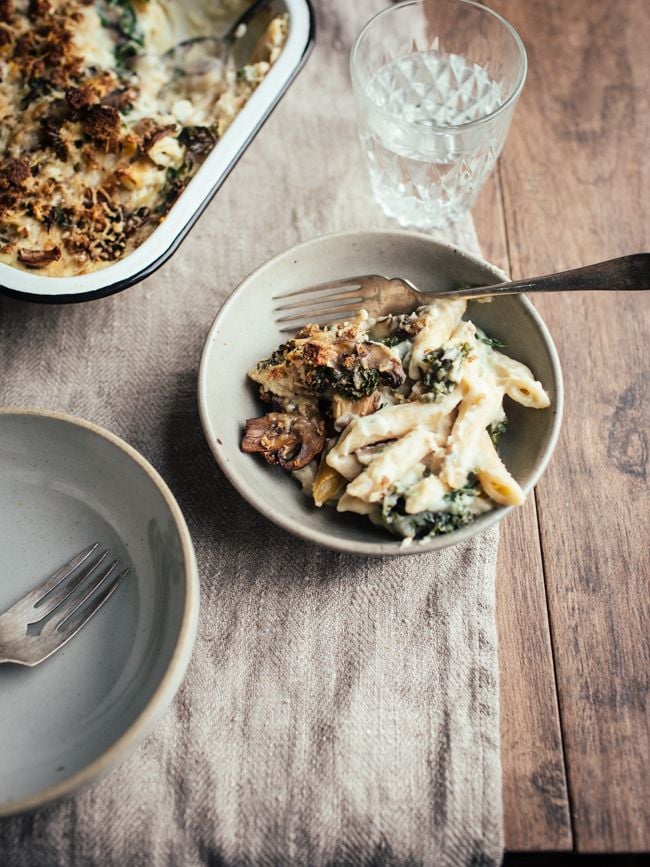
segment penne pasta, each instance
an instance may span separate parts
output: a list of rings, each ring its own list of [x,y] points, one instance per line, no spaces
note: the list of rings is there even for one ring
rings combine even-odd
[[[476,473],[483,490],[492,500],[502,505],[519,505],[523,503],[525,498],[521,488],[511,475],[501,460],[487,432],[483,431],[479,441],[476,465]]]
[[[342,454],[333,449],[328,454],[326,458],[326,464],[335,470],[346,479],[350,481],[355,478],[363,471],[364,466],[355,455],[354,453],[348,454]]]
[[[377,512],[377,505],[355,497],[346,492],[338,499],[337,507],[337,511],[342,512],[348,511],[364,515],[371,515]]]
[[[413,343],[408,373],[411,379],[418,380],[424,364],[424,356],[429,352],[438,348],[443,343],[448,340],[452,332],[459,322],[466,308],[466,301],[459,299],[452,299],[448,300],[438,300],[429,306],[425,326],[416,336]]]
[[[504,390],[488,379],[482,379],[474,367],[468,365],[468,372],[463,382],[466,392],[459,406],[458,414],[450,433],[447,443],[447,452],[440,475],[443,482],[453,489],[458,489],[466,485],[469,475],[474,469],[476,452],[482,433],[499,412],[503,398]]]
[[[333,466],[338,457],[348,455],[365,446],[399,437],[418,427],[425,427],[433,431],[444,431],[446,419],[455,408],[462,396],[460,390],[456,390],[440,403],[428,403],[416,401],[398,404],[381,409],[371,415],[354,419],[343,432],[337,444],[328,455],[328,463]]]
[[[542,408],[549,405],[548,394],[526,366],[495,350],[488,336],[461,317],[466,307],[463,301],[441,300],[415,313],[386,317],[377,324],[363,314],[352,321],[321,328],[311,324],[249,373],[262,389],[262,396],[278,409],[261,419],[248,420],[243,447],[248,451],[263,451],[266,461],[296,469],[305,490],[310,490],[316,505],[335,504],[337,511],[359,513],[408,541],[423,540],[437,534],[452,532],[499,505],[518,505],[524,501],[523,490],[505,466],[495,449],[508,424],[503,402],[506,395],[527,407]],[[311,459],[314,470],[299,469]]]
[[[504,386],[505,392],[510,398],[527,407],[544,408],[550,406],[550,400],[541,383],[535,379],[530,369],[523,364],[495,350],[490,350],[492,368]]]
[[[409,469],[437,447],[435,435],[423,428],[416,428],[386,448],[371,462],[367,468],[348,485],[347,490],[352,496],[371,502],[377,502],[393,484],[400,480]]]

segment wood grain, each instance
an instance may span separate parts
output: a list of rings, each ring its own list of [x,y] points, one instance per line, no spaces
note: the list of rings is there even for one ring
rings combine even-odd
[[[531,542],[539,537],[534,497],[530,497],[527,503],[504,522],[497,569],[497,599],[501,693],[501,718],[505,840],[507,849],[536,851],[571,849],[572,843],[566,776],[561,737],[540,548]]]
[[[523,508],[515,512],[502,524],[497,573],[497,614],[499,642],[504,822],[506,848],[513,850],[569,850],[572,845],[566,782],[541,554],[535,502],[532,496]],[[473,212],[483,256],[508,273],[509,265],[498,170],[489,179]]]
[[[632,852],[650,849],[647,689],[650,658],[648,592],[650,565],[648,538],[649,501],[647,479],[650,384],[647,349],[650,338],[650,302],[647,295],[612,294],[540,296],[539,306],[557,342],[566,378],[565,422],[556,454],[536,492],[575,845],[580,852]],[[542,4],[495,0],[494,7],[516,26],[528,48],[530,63],[529,77],[501,165],[506,230],[514,278],[586,264],[649,247],[648,180],[648,9],[643,0],[610,3],[605,0],[550,0]]]
[[[474,221],[480,244],[482,256],[488,261],[508,273],[510,269],[501,187],[499,163],[495,171],[489,176],[472,211]]]

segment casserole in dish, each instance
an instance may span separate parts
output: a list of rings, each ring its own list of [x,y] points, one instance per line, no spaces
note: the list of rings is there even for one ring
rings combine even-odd
[[[0,0],[0,165],[0,287],[10,293],[37,300],[72,301],[113,293],[147,276],[173,252],[212,197],[305,60],[313,40],[313,22],[308,0],[276,0],[263,18],[261,13],[230,49],[201,38],[221,33],[250,4],[247,0],[195,1],[181,6],[166,0],[40,0]]]

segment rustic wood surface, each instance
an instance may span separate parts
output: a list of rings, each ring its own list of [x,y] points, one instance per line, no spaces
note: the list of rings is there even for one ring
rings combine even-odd
[[[556,454],[531,503],[504,525],[498,582],[506,845],[509,849],[593,852],[637,852],[650,850],[647,689],[650,656],[648,596],[649,561],[647,476],[650,384],[647,350],[650,334],[650,300],[647,293],[537,296],[536,303],[551,329],[563,363],[566,388],[565,422]],[[498,171],[482,195],[474,216],[485,255],[516,277],[546,273],[649,248],[648,167],[650,68],[647,60],[650,20],[645,0],[547,0],[543,3],[497,0],[490,4],[516,26],[529,50],[529,76]]]
[[[510,850],[570,850],[572,846],[567,788],[561,737],[536,507],[534,499],[530,499],[523,508],[514,512],[502,526],[497,571],[497,605],[500,666],[503,784],[505,839]],[[500,172],[496,172],[487,183],[474,214],[484,257],[510,273],[500,183]]]

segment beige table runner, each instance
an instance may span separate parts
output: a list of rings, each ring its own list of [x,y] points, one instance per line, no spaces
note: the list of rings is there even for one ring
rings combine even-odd
[[[347,66],[348,49],[361,24],[382,4],[331,0],[319,10],[318,45],[307,66],[177,254],[151,279],[112,298],[64,308],[0,300],[0,403],[66,410],[104,425],[138,448],[162,474],[181,504],[194,540],[203,584],[198,642],[184,683],[167,715],[137,752],[93,789],[33,814],[0,822],[1,867],[173,865],[312,865],[493,866],[501,861],[502,843],[494,580],[498,531],[441,552],[392,560],[364,560],[323,551],[298,541],[266,522],[236,494],[215,466],[201,432],[196,403],[197,367],[206,332],[221,303],[241,278],[264,259],[298,241],[333,230],[389,226],[371,197],[356,137]],[[478,249],[470,220],[445,236],[465,248]]]

